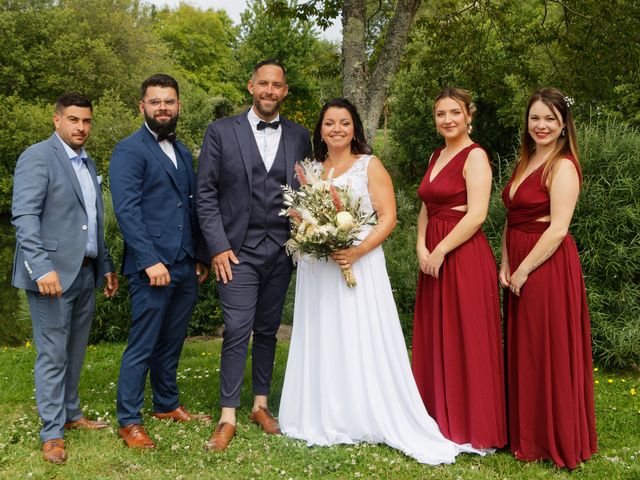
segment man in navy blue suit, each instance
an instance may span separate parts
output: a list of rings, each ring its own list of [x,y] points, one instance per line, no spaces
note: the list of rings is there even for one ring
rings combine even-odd
[[[180,421],[210,418],[189,413],[180,403],[176,379],[178,363],[188,324],[198,296],[198,283],[202,283],[208,275],[208,268],[197,261],[201,237],[195,210],[195,174],[190,153],[184,145],[176,140],[175,131],[180,109],[178,84],[171,76],[156,73],[142,83],[139,108],[146,122],[141,129],[119,143],[114,149],[110,165],[110,180],[114,209],[124,240],[123,274],[127,276],[131,299],[132,319],[127,347],[123,354],[118,383],[117,414],[120,425],[119,434],[130,448],[155,448],[154,443],[144,429],[141,412],[144,401],[144,386],[149,372],[153,398],[153,414],[156,418]]]
[[[240,406],[240,392],[243,380],[249,339],[253,333],[252,366],[254,402],[250,419],[268,433],[281,433],[278,424],[268,409],[267,400],[270,388],[276,344],[276,336],[293,267],[284,249],[289,227],[288,220],[278,214],[283,207],[281,185],[294,183],[294,163],[311,155],[309,131],[279,115],[279,108],[288,92],[285,69],[277,60],[269,59],[256,64],[247,87],[253,98],[252,108],[236,116],[218,120],[209,126],[204,138],[198,173],[196,201],[201,228],[211,259],[223,312],[224,326],[220,374],[221,417],[206,447],[218,451],[226,449],[236,430],[236,408]]]

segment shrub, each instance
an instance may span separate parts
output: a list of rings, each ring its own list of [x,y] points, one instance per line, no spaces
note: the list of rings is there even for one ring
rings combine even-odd
[[[594,356],[603,364],[617,367],[630,366],[638,367],[640,363],[640,188],[638,180],[640,176],[640,132],[609,118],[586,125],[580,129],[579,142],[584,179],[582,193],[576,209],[572,231],[580,252],[591,314]]]

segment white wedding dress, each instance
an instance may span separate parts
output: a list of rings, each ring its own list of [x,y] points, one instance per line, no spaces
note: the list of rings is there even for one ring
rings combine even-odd
[[[280,427],[285,435],[306,441],[308,445],[354,444],[359,442],[384,443],[426,464],[452,463],[459,452],[485,453],[467,446],[460,446],[443,437],[436,423],[427,413],[414,380],[387,272],[382,248],[378,247],[359,259],[352,267],[358,285],[354,288],[347,287],[337,264],[331,258],[327,261],[302,258],[298,264],[292,336],[279,412]],[[332,181],[337,186],[350,184],[353,194],[362,197],[363,208],[372,210],[368,189],[367,170],[370,156],[361,156],[347,172]]]

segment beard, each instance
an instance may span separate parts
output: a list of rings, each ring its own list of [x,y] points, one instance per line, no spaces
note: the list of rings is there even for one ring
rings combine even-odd
[[[147,124],[152,131],[158,135],[164,135],[169,134],[175,132],[179,116],[178,112],[177,114],[168,120],[161,122],[150,116],[149,116],[145,110],[144,114],[145,120]]]
[[[262,100],[258,98],[259,99],[254,99],[253,105],[254,105],[256,109],[264,118],[268,118],[278,113],[281,105],[284,99],[278,101],[274,99],[269,100],[275,100],[274,105],[268,106],[260,101]]]

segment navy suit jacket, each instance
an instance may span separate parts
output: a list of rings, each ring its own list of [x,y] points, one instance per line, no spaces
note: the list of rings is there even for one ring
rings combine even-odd
[[[76,278],[83,262],[88,230],[88,219],[81,188],[72,164],[59,138],[54,134],[49,139],[31,146],[19,157],[15,170],[12,207],[12,223],[16,229],[16,248],[13,267],[12,284],[16,287],[38,292],[36,280],[50,271],[57,271],[63,292],[69,288]],[[89,157],[86,163],[96,190],[97,232],[98,255],[96,259],[96,286],[102,286],[104,274],[115,271],[104,239],[104,214],[100,183],[97,176],[95,163]]]
[[[247,111],[238,115],[221,119],[210,124],[205,134],[198,167],[196,204],[201,229],[210,258],[230,248],[237,255],[244,241],[250,219],[252,191],[252,152],[259,150],[255,146],[255,138],[247,117]],[[311,145],[309,131],[305,128],[280,116],[282,132],[281,141],[284,145],[287,184],[295,185],[294,166],[296,162],[311,156]]]
[[[114,209],[125,242],[122,269],[122,273],[126,275],[141,271],[157,263],[169,265],[175,261],[180,251],[182,240],[183,208],[189,209],[196,258],[203,258],[208,265],[207,255],[198,255],[198,248],[203,248],[195,209],[195,176],[191,152],[180,142],[175,142],[174,147],[176,152],[184,161],[189,179],[189,196],[186,205],[177,178],[177,170],[171,160],[163,151],[147,127],[143,125],[140,129],[116,145],[110,163],[110,184]]]

